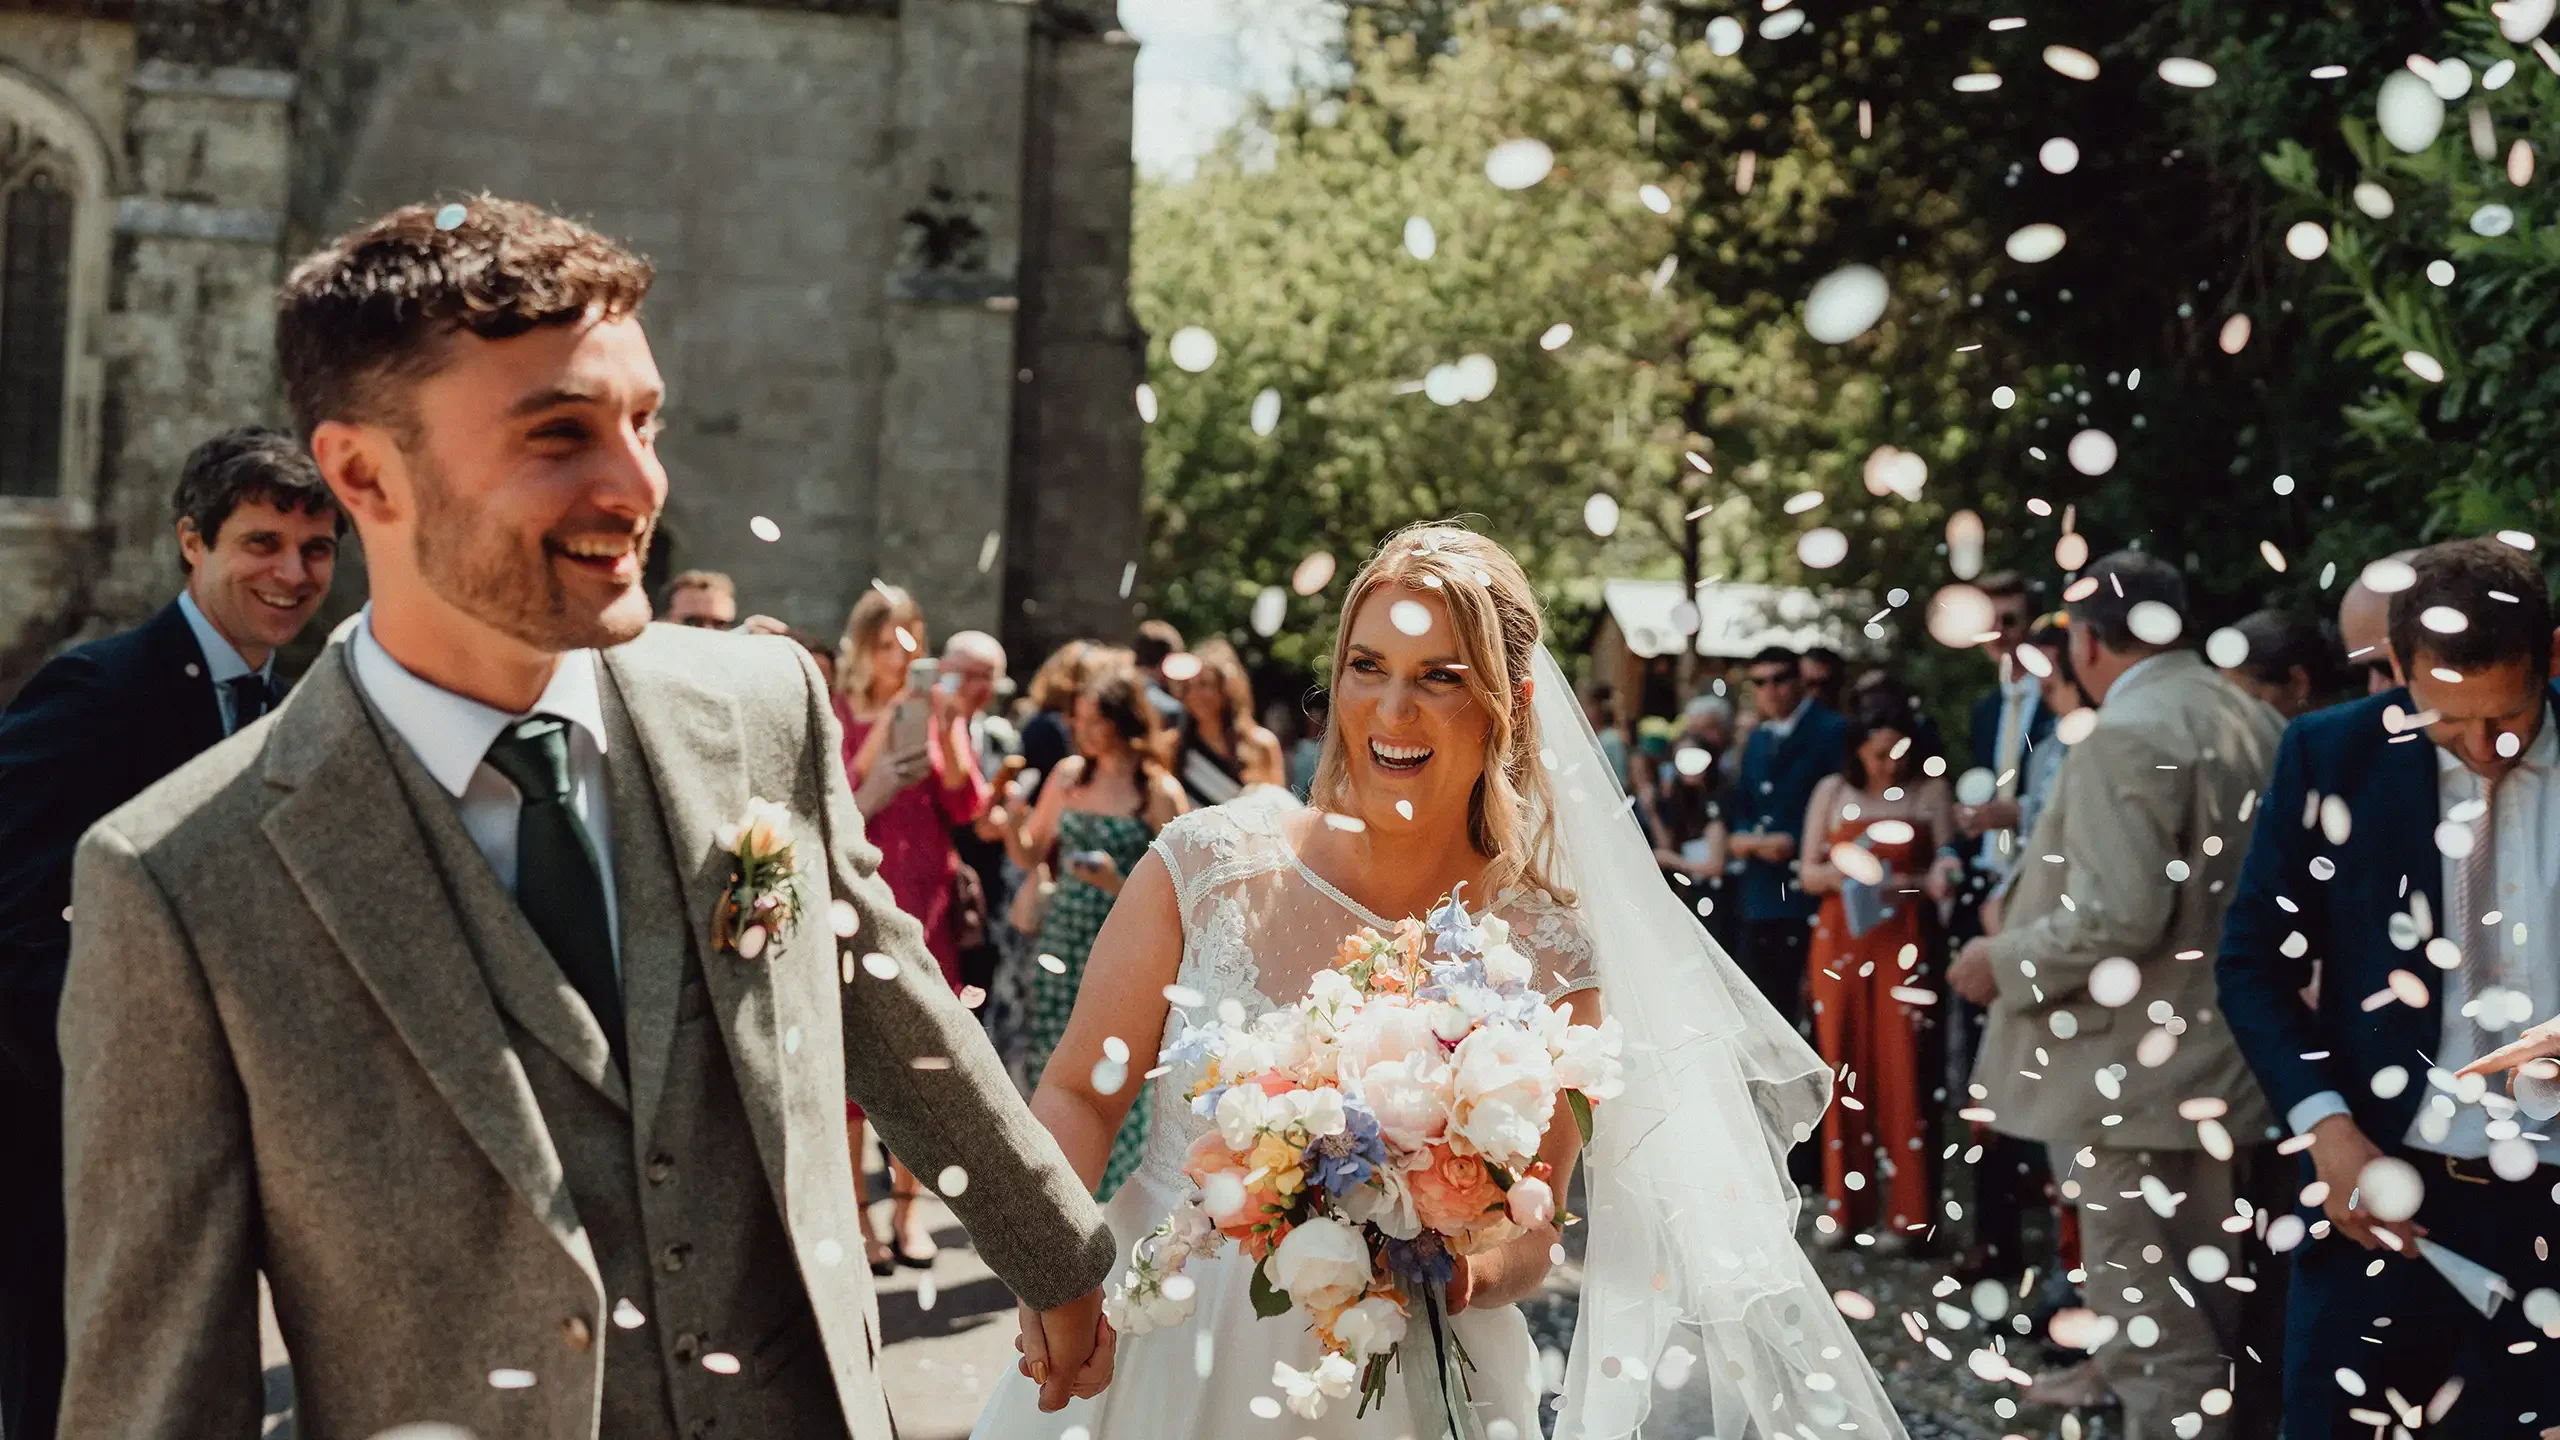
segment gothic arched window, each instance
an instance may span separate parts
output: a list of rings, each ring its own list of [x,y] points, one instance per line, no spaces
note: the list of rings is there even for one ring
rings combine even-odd
[[[50,496],[59,491],[62,471],[64,397],[68,380],[76,197],[69,157],[18,125],[0,126],[0,496]]]

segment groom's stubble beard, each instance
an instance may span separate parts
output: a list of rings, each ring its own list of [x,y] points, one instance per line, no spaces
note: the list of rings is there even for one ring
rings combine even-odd
[[[455,499],[436,460],[422,446],[404,456],[412,475],[419,516],[413,534],[413,560],[422,582],[449,605],[528,646],[553,654],[625,644],[645,631],[649,616],[644,605],[635,623],[614,618],[611,611],[589,612],[573,602],[540,542],[522,548],[515,532],[481,522],[471,507]],[[640,525],[635,548],[644,573],[657,519],[654,514]]]

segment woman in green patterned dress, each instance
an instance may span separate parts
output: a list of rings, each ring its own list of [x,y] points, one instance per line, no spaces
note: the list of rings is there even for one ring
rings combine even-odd
[[[1135,670],[1124,663],[1099,668],[1077,694],[1071,726],[1077,752],[1059,764],[1017,841],[1014,858],[1028,870],[1054,853],[1058,879],[1041,925],[1018,1042],[1025,1081],[1035,1088],[1048,1058],[1066,1031],[1090,949],[1123,884],[1160,828],[1188,808],[1185,793],[1163,762],[1159,724]],[[1137,1164],[1146,1143],[1146,1105],[1134,1105],[1094,1189],[1098,1197],[1107,1199]],[[1132,1056],[1129,1084],[1154,1060]]]

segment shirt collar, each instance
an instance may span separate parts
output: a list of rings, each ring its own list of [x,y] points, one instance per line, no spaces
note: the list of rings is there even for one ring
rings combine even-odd
[[[2520,766],[2548,772],[2560,764],[2560,715],[2556,715],[2550,702],[2546,700],[2542,722],[2535,740],[2519,760]],[[2458,771],[2471,773],[2462,760],[2450,749],[2438,746],[2436,750],[2440,775]]]
[[[465,793],[491,745],[511,722],[536,712],[556,715],[587,735],[600,755],[607,750],[594,650],[564,652],[547,687],[531,709],[515,715],[444,689],[408,671],[381,646],[371,630],[369,605],[350,640],[351,662],[364,691],[440,787],[458,799]]]
[[[2110,696],[2117,693],[2137,676],[2184,652],[2175,650],[2164,650],[2145,657],[2130,666],[2118,676],[2109,689]]]
[[[205,659],[208,676],[214,685],[219,686],[231,680],[254,674],[271,677],[274,661],[272,652],[263,666],[252,667],[210,621],[188,591],[182,589],[178,597],[178,604]]]
[[[1802,720],[1814,703],[1814,697],[1808,694],[1785,719],[1773,722],[1765,722],[1763,726],[1782,738],[1790,734],[1795,726]]]

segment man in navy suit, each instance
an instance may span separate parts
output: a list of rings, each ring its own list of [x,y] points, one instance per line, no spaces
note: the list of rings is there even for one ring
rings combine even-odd
[[[1759,722],[1744,745],[1730,852],[1743,858],[1743,966],[1756,985],[1792,1024],[1799,1016],[1811,922],[1818,902],[1794,883],[1802,847],[1824,841],[1801,833],[1816,783],[1841,768],[1846,731],[1844,718],[1813,699],[1804,682],[1797,654],[1774,645],[1755,655],[1749,671]]]
[[[0,1436],[51,1436],[64,1359],[61,1075],[53,1028],[68,955],[71,870],[75,844],[89,825],[277,703],[274,652],[299,634],[327,595],[343,521],[315,465],[287,434],[249,426],[210,439],[189,455],[174,495],[175,521],[185,585],[179,597],[139,627],[72,649],[39,668],[0,715],[0,1164],[11,1178],[0,1189]]]
[[[2485,1318],[2416,1249],[2422,1237],[2499,1275],[2518,1298],[2560,1284],[2547,1239],[2559,1230],[2560,1145],[2497,1090],[2453,1073],[2560,1005],[2560,729],[2552,723],[2553,615],[2542,577],[2529,557],[2498,540],[2463,540],[2431,546],[2407,558],[2415,580],[2389,597],[2389,641],[2406,686],[2301,717],[2286,731],[2222,939],[2217,970],[2224,1017],[2277,1113],[2307,1150],[2319,1210],[2296,1257],[2285,1353],[2285,1434],[2295,1440],[2430,1423],[2453,1435],[2537,1434],[2560,1421],[2560,1377],[2524,1304],[2510,1301]],[[2297,1216],[2270,1226],[2270,1243],[2303,1238]],[[2301,997],[2315,962],[2323,966],[2315,1006]]]

